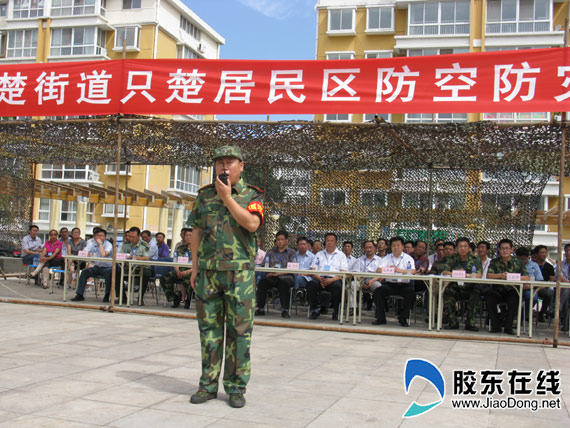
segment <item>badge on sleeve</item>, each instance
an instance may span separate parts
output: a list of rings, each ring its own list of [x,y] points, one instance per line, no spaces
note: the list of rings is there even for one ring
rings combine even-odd
[[[248,204],[247,209],[250,213],[254,213],[258,214],[261,218],[261,223],[263,223],[264,215],[264,209],[262,203],[258,201],[253,201]]]

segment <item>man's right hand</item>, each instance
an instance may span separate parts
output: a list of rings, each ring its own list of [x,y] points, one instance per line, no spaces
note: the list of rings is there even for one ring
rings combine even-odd
[[[192,269],[192,271],[190,279],[190,284],[193,290],[195,290],[195,284],[197,276],[197,270]]]

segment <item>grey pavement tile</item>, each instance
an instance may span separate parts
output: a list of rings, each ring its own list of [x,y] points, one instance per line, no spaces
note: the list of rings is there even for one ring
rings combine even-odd
[[[0,371],[28,365],[34,364],[34,361],[18,358],[13,357],[13,354],[9,354],[5,357],[0,357]]]
[[[552,419],[537,417],[529,417],[525,414],[509,413],[502,411],[491,411],[489,419],[489,426],[496,427],[508,427],[506,426],[521,428],[542,428],[565,427],[570,426],[570,418],[562,419],[554,423]]]
[[[0,424],[0,428],[90,428],[98,426],[86,423],[87,422],[76,422],[67,420],[31,415],[27,415],[14,419],[10,420],[4,423]]]
[[[186,414],[153,409],[145,409],[111,423],[107,426],[122,428],[158,427],[163,428],[197,428],[209,426],[218,419],[215,417],[211,417],[194,415],[190,418]]]
[[[180,394],[159,403],[151,407],[153,409],[161,410],[186,414],[190,415],[211,416],[222,418],[236,410],[232,408],[228,405],[228,398],[225,393],[218,393],[217,399],[209,400],[208,402],[198,405],[189,403],[191,393],[186,394]]]
[[[0,424],[4,422],[8,421],[21,416],[21,414],[20,413],[16,413],[12,411],[1,410],[0,408]]]
[[[0,410],[15,412],[23,414],[27,414],[66,402],[72,399],[68,396],[54,391],[50,392],[43,392],[31,390],[19,389],[14,389],[0,393]]]
[[[128,405],[146,408],[165,400],[171,398],[174,394],[161,391],[154,389],[142,387],[138,384],[131,382],[130,383],[117,386],[112,386],[92,393],[83,397],[86,399],[111,403]]]
[[[326,395],[339,398],[346,395],[354,388],[354,384],[350,383],[336,383],[328,381],[328,379],[318,380],[317,381],[300,379],[292,379],[278,386],[280,390],[301,392],[305,392],[317,395]]]
[[[104,425],[121,418],[127,416],[140,410],[140,407],[122,405],[83,399],[77,399],[64,402],[64,403],[34,412],[35,415],[68,420],[76,422],[80,422],[88,421],[93,424],[98,425]]]
[[[277,405],[260,401],[248,401],[245,407],[234,411],[225,416],[226,419],[245,422],[252,421],[252,422],[287,427],[303,427],[307,425],[317,417],[322,412],[313,409],[290,407],[285,403]]]
[[[416,417],[412,418],[403,419],[400,427],[404,428],[421,427],[432,427],[469,428],[482,428],[488,426],[489,418],[489,410],[458,410],[447,408],[443,408],[439,406],[428,412]]]
[[[50,362],[42,362],[28,366],[23,366],[6,370],[0,372],[0,386],[11,388],[16,388],[47,380],[57,378],[72,373],[76,373],[85,369],[83,368],[75,366],[70,363],[65,365],[58,364],[54,364]]]
[[[109,388],[109,384],[94,382],[79,381],[67,378],[68,377],[63,377],[54,379],[33,384],[20,388],[19,391],[26,391],[31,393],[44,394],[55,394],[73,398],[79,398],[103,389]]]

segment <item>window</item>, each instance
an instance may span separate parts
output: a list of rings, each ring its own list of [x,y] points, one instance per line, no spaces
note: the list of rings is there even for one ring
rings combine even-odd
[[[86,212],[86,223],[95,223],[95,204],[93,203],[87,203]]]
[[[1,5],[0,3],[0,17],[6,17],[7,15],[7,5],[6,3],[2,3]]]
[[[428,195],[426,194],[411,193],[407,193],[402,195],[402,208],[428,208]]]
[[[365,51],[365,58],[368,59],[389,58],[393,57],[393,52],[391,51]]]
[[[86,15],[95,13],[95,0],[52,0],[51,13],[52,16],[57,16]]]
[[[406,123],[438,123],[461,122],[467,122],[467,113],[437,113],[433,114],[429,113],[411,113],[406,115]]]
[[[44,0],[14,0],[13,11],[13,19],[24,18],[33,18],[42,17],[43,15]]]
[[[14,30],[8,32],[7,53],[7,58],[12,58],[35,57],[37,48],[37,39],[38,33],[37,29],[30,29],[28,30]]]
[[[178,50],[177,57],[183,59],[196,59],[200,58],[200,56],[186,45],[180,45],[179,47],[178,45]]]
[[[354,52],[327,52],[326,55],[326,59],[329,60],[335,60],[344,59],[342,60],[350,59],[354,59]]]
[[[386,207],[388,200],[387,193],[383,191],[375,190],[364,189],[360,191],[360,204],[364,206],[377,207]]]
[[[551,27],[551,0],[487,0],[487,16],[486,33],[505,33],[528,32],[550,31]]]
[[[446,49],[428,48],[425,49],[409,49],[407,52],[407,56],[411,57],[412,56],[424,56],[443,55],[463,53],[468,53],[470,48],[450,48]]]
[[[372,7],[367,9],[367,32],[386,32],[394,30],[394,11],[393,7]]]
[[[351,115],[349,114],[326,114],[325,117],[325,121],[351,121]]]
[[[488,120],[498,122],[550,122],[550,112],[519,112],[517,113],[484,113],[483,120]]]
[[[131,166],[126,164],[120,164],[119,173],[120,175],[124,175],[129,174],[130,176],[132,172],[131,170]],[[116,164],[107,164],[105,170],[105,174],[108,175],[115,175],[116,171]]]
[[[57,28],[52,30],[50,56],[100,55],[106,54],[105,45],[105,32],[95,27],[75,27],[71,28]]]
[[[200,41],[201,35],[200,29],[198,28],[185,18],[182,16],[180,16],[180,28],[184,30],[187,33],[193,38],[198,41]]]
[[[60,220],[62,222],[75,222],[76,220],[77,207],[77,203],[74,201],[62,201],[61,213]]]
[[[434,209],[438,209],[463,210],[465,205],[465,200],[463,194],[434,194],[433,207]]]
[[[469,34],[469,13],[470,6],[469,1],[461,0],[447,2],[435,2],[413,3],[409,4],[408,19],[408,35],[438,35]]]
[[[43,221],[49,221],[50,219],[50,205],[51,201],[48,199],[40,199],[40,201],[38,211],[38,220]]]
[[[331,32],[345,33],[348,32],[354,32],[354,21],[355,9],[349,8],[342,9],[328,9],[328,31]]]
[[[119,49],[119,50],[123,48],[123,40],[126,40],[126,49],[138,49],[139,27],[135,26],[131,26],[129,27],[117,27],[115,33],[115,49]]]
[[[42,164],[41,178],[48,180],[91,180],[96,181],[98,180],[98,176],[93,166],[84,165],[68,166],[60,164]]]
[[[168,229],[172,229],[173,228],[174,210],[173,208],[168,208]]]
[[[105,217],[114,216],[114,204],[104,204],[103,207],[103,212],[102,216]],[[120,217],[124,217],[125,210],[125,206],[124,203],[119,203],[118,208],[118,216]],[[129,215],[129,211],[127,206],[127,218]]]
[[[123,10],[128,9],[140,9],[141,7],[141,0],[123,0]]]
[[[172,189],[195,194],[198,192],[199,186],[199,173],[197,169],[193,167],[175,166],[171,167],[170,182],[170,189]]]
[[[321,189],[321,205],[348,205],[348,190],[340,189]]]
[[[375,116],[377,116],[380,120],[380,118],[385,120],[387,122],[391,122],[391,114],[364,114],[363,117],[363,121],[366,122],[374,122],[376,121]]]

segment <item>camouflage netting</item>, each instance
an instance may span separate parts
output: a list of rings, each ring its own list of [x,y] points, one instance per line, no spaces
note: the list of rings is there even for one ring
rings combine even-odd
[[[495,242],[506,235],[522,246],[531,244],[539,198],[549,176],[558,174],[561,136],[561,125],[543,124],[520,126],[500,126],[487,122],[452,124],[340,124],[305,122],[185,122],[139,118],[119,119],[112,118],[93,121],[53,121],[5,122],[0,124],[0,158],[39,163],[68,164],[110,164],[115,162],[119,122],[121,127],[122,143],[121,161],[133,164],[158,164],[208,166],[214,148],[226,144],[236,144],[242,148],[247,161],[246,174],[248,181],[266,190],[265,245],[272,243],[274,233],[281,227],[293,233],[291,240],[303,233],[320,240],[328,230],[336,232],[340,238],[353,240],[357,249],[362,240],[401,235],[407,238],[425,238],[430,214],[432,226],[431,238],[453,239],[459,235]],[[28,168],[18,172],[23,186],[27,186]],[[431,214],[429,208],[430,170],[433,176]],[[29,205],[19,218],[27,225]],[[18,186],[17,194],[29,203],[28,192],[21,193]],[[2,231],[7,229],[2,218]]]

